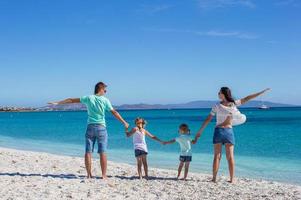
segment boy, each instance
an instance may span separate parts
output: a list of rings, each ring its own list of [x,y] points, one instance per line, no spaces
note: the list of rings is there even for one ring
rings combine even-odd
[[[179,130],[180,136],[176,138],[169,141],[163,142],[164,145],[169,144],[171,144],[177,142],[180,144],[180,149],[181,149],[179,158],[180,162],[178,169],[178,174],[177,179],[179,179],[183,167],[185,164],[185,169],[184,176],[183,180],[187,181],[186,180],[188,174],[189,168],[190,163],[192,160],[191,143],[195,144],[195,143],[194,139],[193,141],[190,135],[190,130],[187,124],[182,124],[179,126]]]

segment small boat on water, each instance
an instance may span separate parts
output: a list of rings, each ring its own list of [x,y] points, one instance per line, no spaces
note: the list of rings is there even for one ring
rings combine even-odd
[[[258,108],[263,110],[270,109],[270,107],[266,106],[268,105],[263,104]]]

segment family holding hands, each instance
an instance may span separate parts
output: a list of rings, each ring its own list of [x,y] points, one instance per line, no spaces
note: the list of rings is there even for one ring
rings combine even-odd
[[[133,142],[135,155],[137,162],[137,169],[140,180],[142,177],[142,165],[144,169],[145,178],[148,179],[148,170],[147,157],[148,151],[145,136],[157,141],[164,145],[168,144],[179,143],[180,147],[180,153],[177,179],[179,179],[183,167],[185,168],[183,181],[187,179],[190,163],[192,160],[191,144],[196,144],[208,124],[216,115],[216,124],[213,136],[214,153],[213,166],[213,174],[212,181],[216,182],[217,174],[221,157],[222,145],[225,145],[230,177],[229,182],[234,183],[234,150],[235,140],[232,126],[243,124],[246,120],[246,116],[240,113],[237,107],[261,95],[269,90],[269,88],[257,93],[248,96],[239,100],[234,100],[232,96],[231,91],[228,87],[222,87],[218,94],[220,102],[214,106],[194,138],[190,134],[190,130],[188,124],[181,124],[179,127],[179,136],[169,141],[163,141],[153,135],[145,129],[146,121],[142,118],[138,117],[135,121],[135,127],[129,130],[129,125],[122,117],[112,106],[108,98],[104,96],[106,92],[107,85],[102,82],[100,82],[95,85],[94,95],[84,96],[80,98],[69,98],[61,101],[48,103],[53,105],[73,103],[82,103],[87,106],[88,118],[88,123],[85,138],[86,142],[85,155],[85,164],[88,178],[92,178],[91,164],[92,162],[91,158],[95,143],[97,142],[102,174],[103,179],[107,179],[106,170],[107,172],[107,157],[106,153],[107,149],[108,136],[106,127],[105,114],[108,111],[125,126],[125,132],[127,137],[133,137]]]

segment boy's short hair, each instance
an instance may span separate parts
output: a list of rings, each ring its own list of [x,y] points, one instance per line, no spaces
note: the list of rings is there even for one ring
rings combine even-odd
[[[187,124],[184,123],[180,125],[179,128],[180,129],[184,131],[189,132],[190,130]]]

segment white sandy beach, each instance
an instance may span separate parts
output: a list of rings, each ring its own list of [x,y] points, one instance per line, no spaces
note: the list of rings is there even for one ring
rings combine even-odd
[[[195,173],[190,173],[188,182],[175,180],[176,171],[157,169],[150,169],[151,180],[140,180],[136,178],[136,170],[135,166],[124,164],[109,162],[108,167],[109,183],[99,178],[100,174],[100,170],[98,159],[93,160],[93,172],[97,177],[90,180],[85,179],[86,174],[82,158],[55,155],[44,153],[22,151],[4,148],[0,148],[0,198],[3,199],[72,199],[158,199],[210,199],[301,199],[301,187],[292,185],[275,182],[242,178],[237,179],[236,184],[231,184],[227,183],[227,177],[220,177],[218,183],[214,183],[210,182],[211,175]]]

